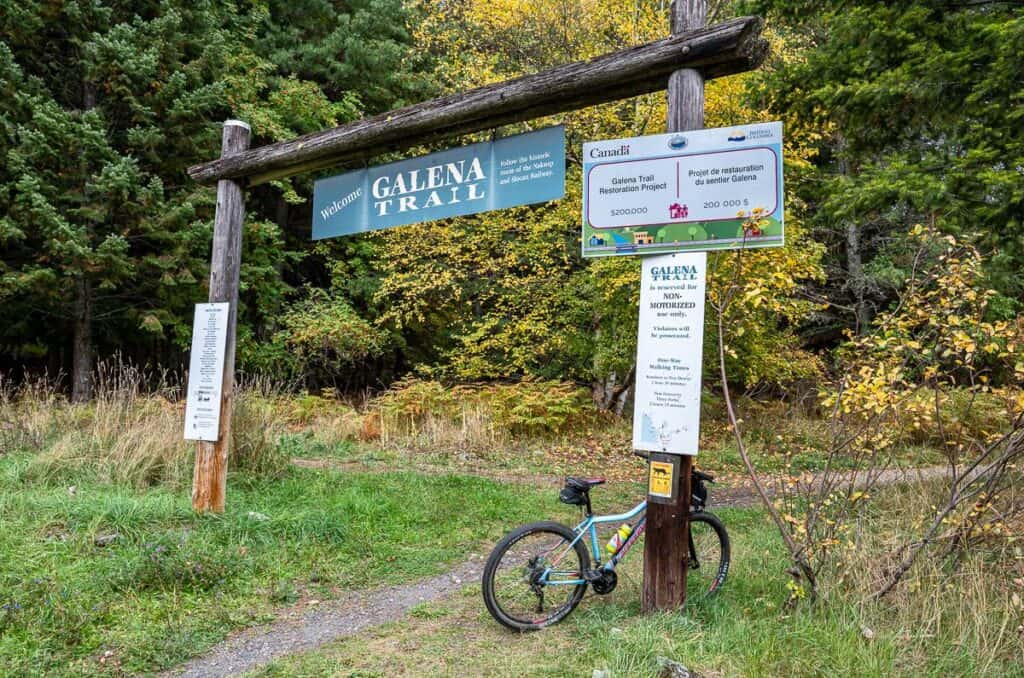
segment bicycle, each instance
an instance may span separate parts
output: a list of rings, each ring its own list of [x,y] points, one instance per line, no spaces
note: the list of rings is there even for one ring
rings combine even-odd
[[[528,524],[511,531],[496,545],[487,562],[482,576],[482,588],[485,605],[492,616],[502,625],[517,631],[539,630],[563,620],[578,606],[589,585],[599,596],[611,593],[617,586],[616,568],[645,530],[647,501],[642,501],[626,513],[594,516],[589,491],[605,482],[604,478],[567,477],[559,497],[563,503],[580,506],[584,513],[584,519],[573,528],[557,522],[543,521]],[[688,597],[712,596],[725,582],[730,563],[730,539],[721,520],[705,510],[708,492],[705,483],[715,481],[712,475],[693,470],[691,476],[692,498],[690,507]],[[629,521],[641,515],[635,527],[603,563],[596,525]],[[588,536],[591,549],[589,553],[585,542]]]

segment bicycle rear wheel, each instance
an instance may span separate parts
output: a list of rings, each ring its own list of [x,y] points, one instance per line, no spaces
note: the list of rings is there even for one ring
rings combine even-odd
[[[586,591],[587,585],[582,579],[583,573],[589,569],[589,554],[581,539],[572,545],[576,535],[570,528],[555,522],[537,522],[517,528],[498,543],[487,561],[482,578],[483,597],[488,610],[497,621],[510,629],[522,631],[538,630],[562,620],[577,606]]]
[[[689,554],[690,560],[687,578],[687,594],[690,599],[712,595],[721,587],[727,576],[730,564],[730,542],[723,523],[715,516],[709,513],[699,512],[690,515]]]

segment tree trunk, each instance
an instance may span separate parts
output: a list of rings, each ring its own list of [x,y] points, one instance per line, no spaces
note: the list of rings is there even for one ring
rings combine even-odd
[[[845,226],[848,285],[854,296],[855,330],[858,335],[863,334],[870,324],[871,316],[866,299],[867,280],[864,273],[861,249],[860,230],[854,222],[847,222]]]
[[[72,401],[78,403],[90,401],[93,394],[92,373],[93,369],[92,320],[92,293],[90,281],[83,275],[78,275],[74,281],[73,320],[72,391]],[[81,84],[82,88],[82,109],[88,112],[96,106],[96,87],[90,82],[83,80]]]
[[[79,276],[75,281],[75,289],[73,327],[72,401],[77,403],[89,401],[92,397],[93,349],[91,331],[92,310],[91,285],[85,277]]]
[[[865,332],[870,322],[871,316],[866,300],[867,284],[863,266],[861,235],[860,230],[855,222],[849,221],[844,224],[844,233],[846,245],[847,282],[846,286],[854,296],[855,333],[859,335]],[[837,143],[839,154],[838,168],[841,175],[845,177],[851,176],[852,172],[846,153],[847,145],[844,135],[840,133],[837,137]]]
[[[276,223],[283,233],[287,233],[289,220],[289,204],[281,194],[277,198],[275,208],[275,221]]]

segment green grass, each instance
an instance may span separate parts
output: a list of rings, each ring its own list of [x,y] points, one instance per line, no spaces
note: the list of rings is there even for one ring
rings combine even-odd
[[[393,471],[374,475],[295,469],[278,479],[257,481],[234,475],[229,482],[228,510],[224,515],[199,517],[192,514],[188,492],[157,487],[145,491],[84,481],[71,492],[66,484],[34,482],[27,475],[28,456],[0,457],[0,664],[3,675],[79,675],[118,670],[151,671],[178,663],[225,637],[230,630],[269,619],[277,606],[305,597],[330,598],[350,589],[403,581],[444,571],[451,563],[497,539],[511,523],[532,520],[538,512],[558,511],[553,494],[472,477],[428,476]],[[110,546],[96,546],[96,536],[118,534]]]
[[[714,599],[692,602],[683,614],[641,615],[639,606],[641,577],[639,551],[625,564],[618,590],[606,597],[589,596],[565,622],[541,632],[521,635],[504,630],[486,614],[477,586],[468,586],[456,598],[419,607],[406,619],[311,652],[282,659],[252,674],[256,678],[279,678],[305,676],[481,675],[496,676],[589,676],[596,668],[614,676],[658,676],[660,656],[676,661],[704,676],[826,676],[959,675],[1023,676],[1021,640],[1007,635],[998,650],[985,646],[997,636],[1004,610],[990,609],[991,620],[975,620],[991,633],[987,641],[968,620],[957,617],[955,597],[950,597],[942,620],[925,619],[929,613],[885,604],[864,605],[834,590],[818,602],[787,610],[785,561],[765,514],[754,509],[722,509],[719,513],[729,527],[734,547],[733,567],[725,589]]]
[[[20,453],[0,453],[0,675],[116,675],[153,672],[193,657],[239,628],[357,589],[437,574],[471,553],[484,553],[508,528],[544,517],[570,522],[572,511],[557,503],[555,486],[532,476],[607,473],[614,481],[594,492],[594,508],[607,514],[630,507],[642,493],[643,463],[629,455],[627,425],[604,426],[578,436],[462,449],[422,441],[414,446],[357,443],[337,437],[332,427],[313,423],[303,432],[283,427],[259,407],[240,417],[244,454],[235,453],[229,485],[228,512],[221,516],[194,516],[187,491],[188,462],[177,412],[160,401],[109,401],[102,409],[58,408],[32,403],[10,414],[25,435],[0,441]],[[460,595],[419,605],[403,620],[313,652],[285,659],[260,672],[266,675],[586,675],[599,668],[617,675],[657,675],[659,656],[678,661],[706,675],[1024,675],[1024,611],[1011,597],[1024,589],[1024,553],[967,559],[955,571],[940,563],[921,562],[890,603],[864,603],[885,568],[884,555],[910,533],[927,494],[918,487],[882,493],[858,526],[875,546],[853,555],[843,585],[830,578],[820,602],[786,612],[786,567],[777,536],[762,513],[752,510],[721,510],[734,540],[731,579],[719,599],[692,603],[684,615],[640,615],[640,550],[624,567],[618,591],[605,598],[590,597],[565,623],[539,634],[511,635],[488,617],[474,583]],[[803,418],[782,419],[767,409],[752,417],[749,432],[758,468],[815,468],[822,424]],[[729,482],[740,467],[729,436],[711,431],[699,465]],[[898,454],[900,463],[929,463],[934,451],[909,445]],[[293,458],[330,458],[327,468],[294,468],[286,462]],[[796,457],[764,454],[763,448],[797,450]],[[96,546],[97,536],[117,534],[109,546]],[[503,474],[498,481],[467,475],[473,472]]]

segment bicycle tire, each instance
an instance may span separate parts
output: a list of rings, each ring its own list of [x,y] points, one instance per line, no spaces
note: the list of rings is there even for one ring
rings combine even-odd
[[[547,616],[538,616],[542,611],[526,616],[510,609],[508,604],[503,605],[495,586],[499,568],[506,554],[515,546],[532,535],[548,534],[554,537],[561,537],[561,541],[553,539],[554,546],[546,552],[551,552],[563,544],[567,546],[576,536],[572,529],[560,523],[548,521],[542,521],[521,526],[508,534],[495,546],[486,563],[482,577],[482,591],[485,604],[493,618],[507,628],[518,631],[531,631],[543,629],[562,620],[575,609],[585,594],[587,586],[586,582],[572,587],[565,602]],[[574,544],[572,550],[577,556],[577,562],[573,567],[574,572],[578,568],[580,577],[590,567],[590,556],[582,539]],[[535,571],[538,566],[532,559],[545,554],[528,554],[530,559],[520,565],[531,568],[529,572]],[[525,555],[521,553],[513,554],[510,566],[514,567]],[[521,576],[520,583],[532,592],[532,586]],[[537,596],[540,600],[543,607],[543,596]],[[571,585],[563,585],[567,590]],[[560,587],[548,586],[553,589]]]
[[[688,539],[691,561],[694,555],[694,531],[692,527],[695,524],[703,524],[708,526],[717,538],[717,562],[714,570],[699,579],[694,575],[696,570],[692,561],[688,575],[688,588],[694,588],[693,594],[704,596],[714,595],[725,582],[729,571],[731,555],[731,546],[728,534],[724,525],[718,517],[710,513],[698,512],[690,515],[690,533]],[[707,567],[708,563],[702,563],[697,559],[699,568]],[[699,555],[707,557],[707,553]]]

